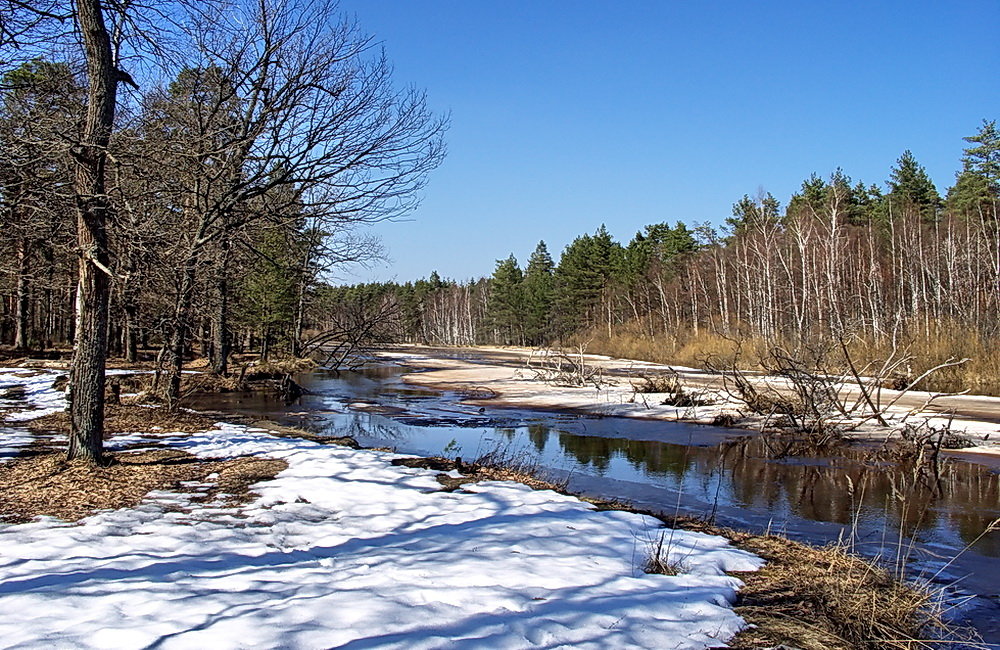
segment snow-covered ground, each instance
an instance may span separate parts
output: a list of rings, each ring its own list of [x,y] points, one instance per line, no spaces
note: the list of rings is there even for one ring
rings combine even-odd
[[[0,414],[3,414],[1,421],[8,423],[16,423],[39,417],[65,409],[66,404],[64,393],[52,389],[52,384],[60,373],[52,370],[38,370],[19,368],[0,368]],[[14,427],[0,426],[0,463],[16,455],[18,449],[30,443],[34,438],[28,431]],[[14,396],[7,392],[14,389]]]
[[[441,491],[434,472],[390,465],[393,454],[326,446],[304,440],[273,437],[264,430],[221,423],[203,433],[156,436],[156,441],[205,457],[262,456],[285,459],[289,468],[255,488],[261,498],[239,509],[190,500],[205,486],[190,484],[188,494],[154,492],[137,508],[101,512],[74,524],[43,518],[23,525],[0,525],[0,647],[93,648],[701,648],[722,646],[744,623],[730,608],[741,582],[724,572],[757,569],[763,561],[715,536],[662,529],[653,518],[619,511],[599,511],[578,499],[513,483],[479,483],[451,493]],[[660,535],[677,576],[649,575],[642,570]],[[57,398],[41,391],[33,403],[47,409]],[[137,435],[117,438],[116,445],[152,438]]]

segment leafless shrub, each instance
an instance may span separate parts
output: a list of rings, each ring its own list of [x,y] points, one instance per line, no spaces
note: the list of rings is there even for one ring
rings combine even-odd
[[[588,385],[592,385],[599,390],[605,386],[615,384],[610,378],[606,378],[601,367],[588,364],[585,357],[586,343],[578,345],[573,353],[545,348],[533,350],[526,362],[526,369],[534,375],[533,379],[557,386],[579,387]]]
[[[809,435],[817,446],[825,446],[841,437],[843,433],[873,420],[886,427],[906,422],[908,414],[893,415],[893,409],[905,394],[937,371],[965,364],[969,359],[948,359],[909,379],[903,388],[890,395],[883,395],[883,387],[888,383],[898,383],[904,375],[909,377],[914,357],[894,349],[885,360],[858,367],[849,349],[847,337],[842,334],[837,340],[839,346],[821,347],[802,346],[796,353],[781,347],[773,347],[758,358],[756,363],[763,371],[763,376],[741,369],[742,347],[739,341],[734,341],[735,353],[730,360],[706,359],[705,366],[722,377],[724,392],[743,403],[751,413],[766,417],[762,430],[770,428],[789,429]],[[910,412],[924,411],[936,399],[947,394],[938,393],[928,396],[922,406]]]
[[[878,453],[878,457],[894,462],[905,463],[912,473],[911,479],[915,482],[919,482],[934,490],[940,489],[939,482],[946,470],[951,459],[941,455],[942,451],[965,448],[974,445],[969,438],[953,432],[949,422],[942,425],[934,425],[926,421],[917,424],[906,423],[898,430],[899,438],[886,443]]]
[[[715,402],[707,398],[704,391],[690,391],[685,388],[676,370],[669,369],[657,374],[640,376],[639,380],[630,382],[636,394],[665,394],[666,396],[660,403],[664,405],[679,407],[693,407],[709,405]]]

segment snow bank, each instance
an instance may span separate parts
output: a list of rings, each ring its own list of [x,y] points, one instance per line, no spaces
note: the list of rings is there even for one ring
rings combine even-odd
[[[648,575],[641,570],[662,530],[653,518],[619,511],[600,512],[578,499],[513,483],[479,483],[453,493],[441,492],[433,472],[390,465],[393,454],[354,450],[271,436],[264,430],[221,423],[208,432],[163,436],[163,442],[203,457],[258,455],[285,459],[290,466],[275,479],[256,486],[261,498],[239,509],[191,501],[206,486],[191,484],[186,494],[156,492],[137,508],[101,512],[74,525],[44,518],[22,525],[0,525],[0,647],[232,648],[257,647],[310,648],[703,648],[720,646],[744,625],[730,607],[741,583],[724,572],[757,569],[763,561],[716,536],[669,530],[663,544],[668,560],[683,572],[674,576]],[[138,442],[144,436],[130,436],[115,443]]]

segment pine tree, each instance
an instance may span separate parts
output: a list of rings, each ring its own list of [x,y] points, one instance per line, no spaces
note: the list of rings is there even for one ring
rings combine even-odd
[[[965,155],[962,159],[964,170],[976,173],[984,177],[994,193],[1000,193],[1000,132],[997,128],[995,120],[989,122],[984,119],[983,124],[976,135],[963,138],[964,140],[977,146],[969,147],[964,150]]]
[[[926,220],[931,221],[936,219],[941,200],[936,188],[924,169],[916,160],[911,151],[906,150],[897,161],[896,166],[892,169],[888,183],[890,191],[886,198],[888,209],[893,216],[901,211],[914,210]]]
[[[491,280],[488,313],[490,324],[496,333],[498,342],[505,345],[522,344],[524,340],[523,320],[524,316],[524,298],[523,275],[515,257],[512,253],[507,259],[497,261],[495,270]]]
[[[556,326],[561,336],[588,325],[594,309],[598,304],[603,290],[608,281],[621,265],[624,257],[622,247],[613,240],[603,224],[593,235],[584,235],[577,238],[565,248],[555,272],[556,298]]]
[[[523,282],[524,292],[524,332],[527,342],[537,345],[545,342],[551,333],[550,318],[554,295],[554,263],[544,241],[540,241],[529,259]]]
[[[1000,133],[997,129],[995,121],[988,122],[984,119],[982,127],[976,135],[964,138],[968,142],[975,145],[965,149],[965,155],[962,159],[963,169],[957,176],[955,185],[949,189],[947,200],[948,207],[953,213],[971,216],[976,215],[994,220],[998,218],[1000,199]]]
[[[745,194],[732,208],[732,217],[726,218],[726,224],[732,235],[739,235],[748,230],[763,228],[779,223],[780,203],[771,193],[760,194],[756,200]]]

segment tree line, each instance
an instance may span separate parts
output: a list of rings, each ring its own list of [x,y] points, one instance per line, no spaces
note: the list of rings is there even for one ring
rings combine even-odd
[[[315,317],[316,291],[326,268],[378,255],[377,243],[359,233],[357,226],[403,215],[414,207],[428,174],[442,160],[445,119],[428,110],[423,92],[394,84],[391,66],[378,44],[326,0],[232,0],[106,3],[94,0],[1,1],[0,6],[0,292],[0,341],[19,353],[73,344],[70,398],[73,425],[71,456],[100,457],[105,359],[109,353],[135,362],[142,350],[153,350],[168,377],[166,395],[173,406],[179,396],[182,362],[196,350],[210,358],[214,371],[225,374],[233,348],[267,353],[278,344],[295,353]]]
[[[626,243],[616,242],[604,226],[569,243],[556,263],[542,241],[522,269],[514,255],[497,261],[493,277],[467,282],[442,281],[436,274],[416,282],[361,285],[336,288],[345,307],[390,302],[397,316],[395,331],[398,339],[425,343],[538,345],[591,339],[607,351],[622,351],[621,340],[633,341],[638,352],[647,356],[709,333],[724,337],[759,337],[767,341],[801,343],[850,334],[881,344],[959,335],[994,344],[1000,332],[997,316],[1000,305],[1000,140],[995,121],[987,121],[969,138],[954,185],[942,196],[911,152],[905,151],[892,168],[884,188],[854,181],[839,169],[826,177],[810,175],[784,206],[768,192],[742,196],[735,204],[721,231],[706,224],[660,223],[647,226]]]

